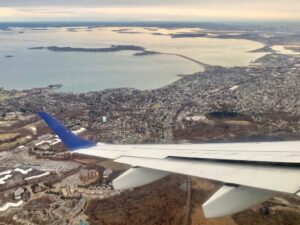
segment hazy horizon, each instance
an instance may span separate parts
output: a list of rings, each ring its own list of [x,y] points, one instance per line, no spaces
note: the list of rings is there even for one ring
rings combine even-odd
[[[100,2],[95,0],[66,0],[62,1],[54,0],[47,0],[43,1],[33,0],[29,0],[25,2],[21,0],[3,0],[0,4],[0,19],[2,22],[17,21],[56,21],[60,20],[67,21],[119,21],[123,20],[128,21],[202,21],[206,22],[225,21],[239,22],[244,21],[300,21],[300,2],[296,0],[277,0],[273,1],[269,0],[264,1],[254,0],[250,2],[245,0],[230,0],[226,1],[218,0],[187,0],[183,1],[167,0],[163,2],[156,0],[149,1],[127,0],[126,2],[121,0],[110,1],[106,0]]]

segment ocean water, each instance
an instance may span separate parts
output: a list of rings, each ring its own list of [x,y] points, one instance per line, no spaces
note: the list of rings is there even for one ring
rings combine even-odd
[[[190,74],[204,70],[198,63],[173,55],[165,55],[133,56],[134,51],[93,53],[71,52],[53,52],[46,50],[28,50],[32,47],[47,46],[63,46],[96,48],[107,47],[114,44],[119,45],[136,45],[144,47],[151,51],[157,51],[165,53],[180,54],[211,65],[234,66],[246,66],[252,61],[262,56],[264,54],[247,52],[262,47],[262,44],[253,41],[243,40],[232,40],[209,38],[171,38],[168,34],[187,32],[201,32],[201,29],[190,28],[180,29],[172,29],[131,27],[124,33],[120,33],[119,29],[125,29],[114,27],[90,28],[84,27],[71,28],[65,27],[40,29],[26,28],[16,28],[5,30],[0,30],[0,86],[9,89],[22,89],[47,86],[51,84],[63,84],[63,91],[83,92],[101,90],[108,88],[130,87],[141,89],[151,89],[158,88],[171,83],[179,79],[179,74]]]

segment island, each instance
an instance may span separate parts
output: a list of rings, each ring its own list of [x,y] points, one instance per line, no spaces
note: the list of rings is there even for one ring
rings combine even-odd
[[[171,37],[174,38],[192,38],[201,37],[205,37],[208,35],[205,33],[177,33],[175,34],[171,34]]]
[[[264,46],[264,47],[249,51],[251,53],[257,53],[264,52],[275,53],[275,51],[271,48],[273,47],[266,45],[268,46]]]
[[[45,47],[32,47],[28,49],[32,50],[38,50],[45,49]]]
[[[57,52],[113,52],[130,50],[133,51],[145,51],[145,48],[140,46],[130,45],[111,45],[110,47],[102,48],[91,48],[73,47],[61,47],[57,46],[41,47],[36,47],[28,48],[31,50],[46,49],[50,51]]]
[[[144,56],[153,55],[162,54],[160,52],[152,51],[141,51],[143,52],[138,52],[132,55],[137,56]]]

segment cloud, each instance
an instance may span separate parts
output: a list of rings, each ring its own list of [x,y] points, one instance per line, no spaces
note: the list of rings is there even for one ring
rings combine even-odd
[[[174,6],[179,5],[196,5],[200,6],[213,5],[217,6],[236,5],[255,5],[257,6],[266,5],[272,8],[273,5],[282,5],[280,6],[288,5],[289,7],[293,7],[293,5],[299,3],[299,0],[263,0],[265,1],[257,0],[0,0],[0,7],[40,7],[47,6],[45,7],[67,6],[71,6],[75,7],[77,6],[86,7],[125,6],[137,6],[135,7],[144,6],[155,6],[170,5]]]
[[[300,20],[300,0],[267,0],[263,1],[259,0],[188,0],[159,0],[144,1],[138,0],[89,0],[42,0],[0,0],[0,20],[82,20],[156,20],[227,20]]]

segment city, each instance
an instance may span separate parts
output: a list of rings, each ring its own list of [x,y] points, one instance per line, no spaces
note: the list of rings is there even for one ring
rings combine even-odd
[[[271,52],[253,62],[247,67],[234,67],[208,66],[205,71],[189,75],[182,75],[178,81],[158,89],[142,91],[130,88],[108,89],[103,91],[84,93],[69,93],[59,92],[60,85],[24,90],[12,90],[0,89],[0,158],[1,162],[0,175],[0,224],[76,224],[80,221],[85,224],[121,224],[124,219],[131,224],[142,224],[156,214],[157,221],[153,220],[153,224],[180,224],[188,220],[201,220],[201,210],[199,201],[203,202],[220,184],[177,175],[169,176],[162,181],[140,188],[135,192],[122,192],[112,189],[111,181],[129,167],[125,165],[117,164],[107,160],[83,156],[69,153],[58,138],[45,126],[36,113],[44,110],[57,116],[68,128],[90,140],[111,143],[131,144],[136,143],[197,143],[206,142],[300,140],[300,54],[290,55]],[[280,196],[256,208],[236,215],[232,218],[217,220],[219,224],[252,224],[252,216],[259,218],[256,224],[266,224],[266,214],[271,222],[277,219],[287,221],[288,216],[300,222],[299,199],[286,196]],[[150,192],[156,192],[158,196],[152,199],[146,194]],[[161,210],[166,207],[170,208],[167,212]]]

